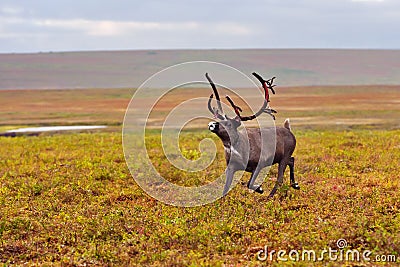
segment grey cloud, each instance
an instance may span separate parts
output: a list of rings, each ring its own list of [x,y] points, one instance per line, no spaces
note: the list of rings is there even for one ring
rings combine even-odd
[[[70,1],[62,0],[58,1],[42,0],[35,1],[15,0],[4,0],[0,5],[0,52],[21,52],[77,50],[148,49],[179,48],[396,48],[400,48],[400,40],[395,37],[400,20],[400,1],[392,0],[373,1],[337,0],[333,1],[309,0],[270,0],[232,1],[220,0],[196,1],[192,0],[184,1],[136,1],[124,0],[108,1],[100,0]]]

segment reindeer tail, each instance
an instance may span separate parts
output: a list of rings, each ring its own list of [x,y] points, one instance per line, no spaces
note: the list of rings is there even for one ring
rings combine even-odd
[[[290,121],[288,117],[284,122],[284,127],[291,131]]]

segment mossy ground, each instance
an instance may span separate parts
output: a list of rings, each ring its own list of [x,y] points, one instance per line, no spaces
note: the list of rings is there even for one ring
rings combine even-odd
[[[239,184],[226,197],[208,205],[191,208],[169,206],[149,197],[134,181],[125,163],[120,133],[87,133],[8,138],[0,136],[0,263],[38,265],[54,264],[67,266],[88,265],[132,265],[195,266],[250,265],[271,264],[279,266],[285,262],[270,261],[261,262],[256,259],[257,252],[265,246],[275,250],[312,249],[319,251],[329,247],[335,249],[337,240],[344,237],[349,245],[345,249],[372,250],[371,260],[377,255],[394,255],[400,259],[400,177],[399,173],[400,151],[400,130],[358,130],[348,131],[332,130],[294,130],[298,143],[295,153],[296,161],[296,178],[302,188],[298,192],[284,185],[272,201],[265,195],[252,193]],[[182,138],[181,145],[194,152],[201,139],[211,134],[204,132],[195,132]],[[161,170],[166,177],[179,182],[170,166],[160,165]],[[224,169],[224,161],[212,166],[212,173],[221,173]],[[271,189],[274,181],[268,178],[264,181],[264,189]],[[346,263],[325,261],[316,264],[341,265]],[[290,261],[286,265],[310,265],[307,261],[294,263]],[[153,162],[157,162],[157,148],[152,157]],[[276,177],[275,166],[268,177]],[[150,138],[157,139],[156,132]]]

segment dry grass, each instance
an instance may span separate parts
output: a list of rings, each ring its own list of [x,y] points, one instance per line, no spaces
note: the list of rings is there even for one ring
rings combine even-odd
[[[102,123],[110,125],[117,124],[121,124],[128,103],[131,97],[133,90],[125,89],[91,89],[81,90],[78,89],[74,90],[0,90],[0,125],[36,125],[79,124],[91,124]]]
[[[299,127],[326,126],[332,126],[336,127],[358,125],[398,127],[400,115],[400,86],[333,86],[329,87],[303,87],[277,88],[277,94],[272,96],[271,106],[279,111],[278,116],[278,124],[286,118],[290,117],[294,125]],[[24,90],[0,91],[0,125],[33,125],[38,124],[42,125],[65,124],[100,124],[117,125],[121,124],[127,107],[134,90],[130,89],[76,89],[72,90]],[[185,88],[181,90],[175,90],[168,94],[155,106],[155,111],[149,119],[156,121],[163,121],[165,114],[182,101],[196,97],[208,97],[210,92],[209,88],[192,89]],[[194,110],[202,110],[206,109],[206,103],[193,107]],[[149,101],[144,97],[142,101]],[[245,109],[245,113],[250,111]]]

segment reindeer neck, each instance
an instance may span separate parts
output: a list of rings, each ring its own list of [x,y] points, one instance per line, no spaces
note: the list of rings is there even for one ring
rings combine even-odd
[[[236,147],[235,146],[238,144],[240,137],[239,139],[239,134],[238,132],[232,133],[230,137],[229,136],[225,131],[223,134],[218,134],[218,136],[221,140],[223,143],[224,147],[229,148],[232,146]]]

